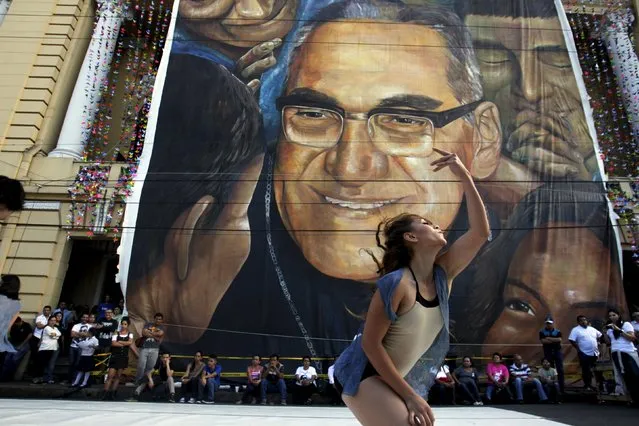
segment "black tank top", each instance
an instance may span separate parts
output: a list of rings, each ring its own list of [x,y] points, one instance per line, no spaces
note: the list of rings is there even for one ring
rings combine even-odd
[[[129,351],[129,347],[128,346],[122,347],[117,347],[111,346],[111,352],[113,355],[122,356],[127,356]],[[131,339],[131,335],[132,334],[128,333],[125,335],[121,335],[119,332],[116,336],[116,341],[120,342],[123,341],[128,341]]]
[[[431,301],[427,300],[420,294],[418,281],[417,280],[412,268],[408,267],[416,284],[416,302],[421,304],[423,307],[428,308],[433,308],[439,306],[440,302],[439,301],[438,295],[432,300]]]

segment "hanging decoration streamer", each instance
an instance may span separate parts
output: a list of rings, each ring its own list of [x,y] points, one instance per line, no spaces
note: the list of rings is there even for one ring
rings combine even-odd
[[[569,3],[581,13],[568,14],[576,45],[585,83],[590,99],[600,150],[606,173],[609,177],[608,194],[615,211],[620,216],[619,223],[626,228],[622,230],[632,248],[634,260],[639,264],[639,252],[637,248],[638,229],[635,212],[637,208],[637,198],[636,194],[639,165],[639,135],[631,124],[637,116],[637,94],[639,90],[638,70],[634,68],[637,58],[630,39],[628,24],[630,20],[627,14],[631,12],[627,1],[610,1],[605,4],[606,13],[602,15],[594,6],[601,6],[601,0],[595,2],[583,0]],[[619,179],[630,180],[634,193],[624,192],[614,180]],[[630,98],[635,100],[629,104]]]
[[[96,23],[103,8],[115,8],[126,17],[124,24],[120,27],[111,64],[100,64],[110,66],[110,73],[106,79],[98,79],[98,69],[93,69],[94,76],[85,91],[96,90],[101,94],[97,112],[93,117],[88,117],[88,111],[83,112],[87,143],[83,155],[83,160],[93,165],[82,168],[69,191],[72,201],[71,211],[68,216],[68,225],[74,230],[83,229],[91,237],[96,231],[110,236],[115,239],[119,238],[120,231],[118,227],[123,217],[125,200],[131,193],[143,147],[154,82],[162,55],[171,18],[171,5],[169,0],[139,0],[135,2],[125,2],[121,0],[101,0],[99,5]],[[107,188],[110,166],[112,162],[124,163],[113,189]],[[98,35],[94,26],[93,37],[116,37],[103,28]],[[89,52],[93,59],[105,61],[108,56],[101,52]]]

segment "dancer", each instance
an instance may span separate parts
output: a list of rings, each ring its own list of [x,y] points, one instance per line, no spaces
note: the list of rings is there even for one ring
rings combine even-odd
[[[12,325],[18,316],[21,306],[19,298],[20,284],[20,279],[15,275],[2,275],[0,279],[0,352],[15,353],[17,349],[8,341],[8,333]]]
[[[443,230],[426,219],[415,215],[403,214],[379,224],[376,239],[384,254],[380,263],[371,252],[379,267],[380,278],[368,310],[363,331],[340,356],[335,366],[335,381],[346,404],[363,426],[399,425],[403,424],[429,426],[434,422],[433,413],[425,398],[433,380],[427,372],[441,364],[449,348],[448,321],[448,296],[453,279],[470,263],[489,236],[490,232],[486,211],[469,172],[456,154],[433,148],[442,157],[432,162],[435,172],[448,167],[462,183],[466,199],[470,226],[469,230],[446,251],[441,252],[446,243]],[[382,232],[385,239],[385,246],[379,241]]]
[[[134,341],[133,334],[129,332],[129,317],[123,317],[120,323],[120,331],[112,337],[111,354],[109,362],[108,376],[104,388],[104,392],[103,399],[115,399],[115,395],[117,390],[122,372],[128,365],[128,361],[129,348]]]

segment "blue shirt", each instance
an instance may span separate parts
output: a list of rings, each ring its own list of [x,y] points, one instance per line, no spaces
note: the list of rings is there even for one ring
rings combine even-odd
[[[436,338],[431,346],[411,370],[405,378],[419,395],[426,397],[434,381],[434,376],[430,374],[431,367],[437,369],[442,363],[449,348],[449,317],[448,294],[448,282],[445,271],[440,266],[435,265],[434,271],[437,294],[440,301],[440,307],[444,322],[444,327]],[[369,361],[362,348],[362,335],[358,334],[354,340],[336,360],[334,373],[335,377],[342,387],[345,395],[353,396],[357,393],[363,372]],[[397,315],[392,308],[392,297],[403,276],[404,269],[399,269],[383,276],[377,282],[377,287],[385,307],[388,318],[394,323],[397,319]]]
[[[204,368],[204,374],[207,375],[211,374],[214,372],[218,374],[214,377],[206,380],[214,380],[215,383],[219,388],[220,384],[220,380],[222,369],[221,365],[217,364],[216,365],[214,369],[210,367],[207,362],[207,364]]]

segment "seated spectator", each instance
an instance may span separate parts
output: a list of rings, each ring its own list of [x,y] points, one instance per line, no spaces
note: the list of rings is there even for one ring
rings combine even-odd
[[[94,327],[88,330],[89,337],[79,342],[77,346],[81,349],[81,354],[79,362],[78,369],[75,380],[71,386],[84,388],[88,386],[88,381],[95,366],[94,361],[94,354],[99,345],[99,341],[94,335],[98,333]]]
[[[479,406],[483,405],[480,394],[478,384],[478,371],[473,367],[472,359],[468,356],[463,357],[463,364],[454,371],[452,376],[459,388],[460,388],[465,399],[474,405]]]
[[[274,354],[269,357],[269,363],[264,367],[261,385],[261,394],[262,398],[261,405],[267,405],[267,393],[272,392],[279,392],[281,397],[281,405],[287,405],[287,391],[285,381],[284,382],[283,366],[279,361],[278,355]]]
[[[505,396],[509,401],[512,400],[512,394],[508,387],[510,377],[508,369],[503,363],[503,359],[500,353],[493,353],[492,362],[487,364],[486,371],[488,382],[486,393],[486,397],[487,401],[492,402],[494,393]]]
[[[550,361],[545,358],[542,361],[542,367],[538,371],[538,377],[543,387],[546,394],[553,402],[557,403],[561,403],[561,398],[560,385],[558,379],[558,373],[556,369],[552,367]]]
[[[55,327],[56,323],[56,319],[53,315],[48,318],[47,326],[42,331],[40,344],[38,349],[36,363],[34,367],[35,377],[32,382],[35,384],[39,384],[43,382],[43,374],[48,366],[50,360],[54,352],[58,350],[58,340],[61,335],[60,331]]]
[[[261,365],[261,359],[258,355],[254,355],[251,363],[247,368],[247,381],[248,379],[247,387],[242,397],[238,404],[247,403],[250,397],[250,403],[254,404],[260,396],[262,378],[262,374],[264,369]]]
[[[298,404],[311,405],[312,402],[311,397],[313,393],[317,392],[316,382],[317,376],[316,369],[311,365],[311,358],[306,355],[303,359],[303,365],[297,368],[295,375],[296,381],[295,386],[294,397]]]
[[[511,366],[509,371],[511,379],[512,385],[515,389],[517,402],[521,404],[524,402],[524,387],[529,387],[533,386],[536,388],[538,396],[540,402],[546,402],[548,398],[539,379],[531,377],[531,371],[528,365],[524,363],[520,355],[516,354],[514,357],[514,362]]]
[[[174,372],[171,366],[171,357],[170,353],[166,352],[161,355],[158,361],[158,368],[157,368],[159,377],[154,380],[152,375],[153,371],[152,369],[146,376],[146,381],[140,384],[136,389],[130,401],[139,401],[140,396],[147,388],[151,391],[161,389],[165,389],[164,394],[168,391],[169,394],[168,401],[174,404],[175,400],[175,385],[173,377]]]
[[[214,400],[215,392],[219,389],[221,377],[222,367],[218,364],[218,360],[216,355],[210,355],[208,359],[207,364],[204,368],[204,371],[202,379],[202,383],[204,387],[207,392],[207,398],[203,402],[206,404],[214,404]]]
[[[15,352],[8,352],[1,367],[0,377],[0,381],[9,381],[13,380],[14,375],[20,363],[30,348],[29,343],[32,337],[33,329],[30,324],[24,321],[18,316],[11,327],[9,333],[8,339],[15,349]]]
[[[181,395],[180,402],[183,403],[185,402],[192,403],[196,402],[201,403],[203,395],[204,387],[202,380],[205,363],[202,362],[202,352],[198,350],[195,354],[194,359],[188,366],[184,376],[182,378]]]
[[[435,382],[431,391],[432,392],[437,392],[438,396],[438,400],[440,404],[447,404],[456,405],[455,382],[452,376],[451,376],[449,367],[444,363],[436,370],[433,368],[430,372],[435,375]]]

